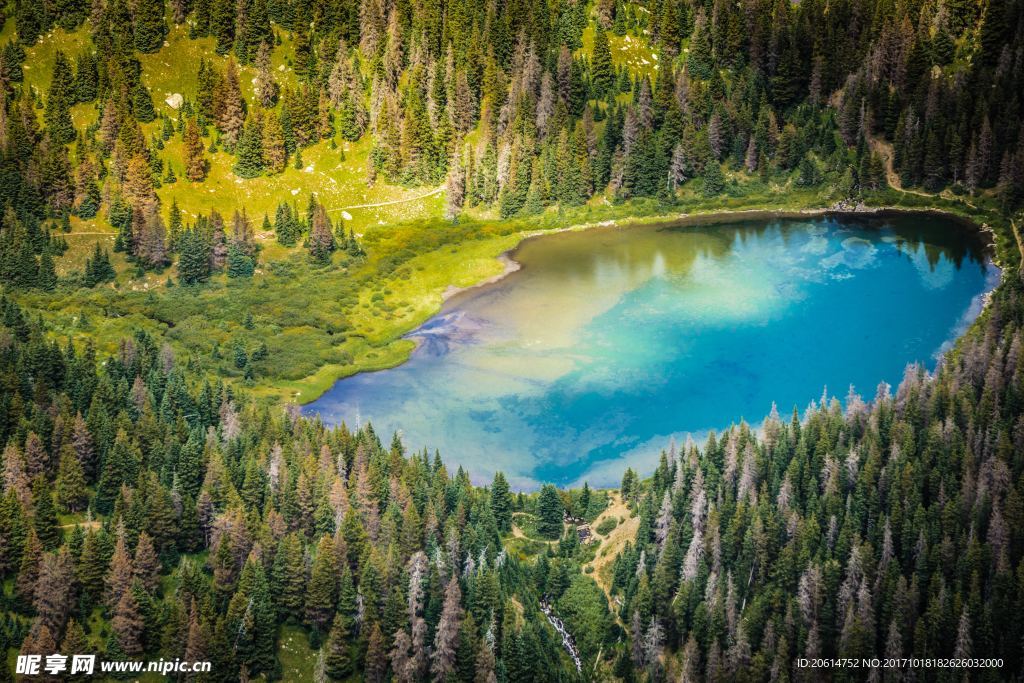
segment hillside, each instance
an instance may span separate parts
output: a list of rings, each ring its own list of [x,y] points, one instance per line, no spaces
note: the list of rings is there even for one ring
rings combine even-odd
[[[1018,0],[951,1],[491,0],[131,0],[13,1],[0,12],[0,464],[0,645],[8,661],[0,680],[89,680],[83,676],[16,672],[18,657],[93,653],[101,660],[209,661],[209,672],[174,672],[176,680],[540,681],[597,680],[1017,680],[1024,671],[1024,246],[1024,4]],[[899,387],[881,386],[871,399],[825,400],[789,417],[770,413],[759,430],[743,422],[681,449],[667,445],[655,472],[625,471],[619,490],[512,490],[504,474],[478,483],[444,453],[418,451],[369,425],[328,426],[298,411],[343,376],[400,365],[415,345],[403,336],[437,312],[446,293],[501,274],[500,256],[530,236],[558,230],[741,211],[817,212],[881,207],[943,211],[983,227],[1003,276],[984,312],[931,374],[911,365]],[[885,658],[899,665],[835,670],[801,665],[820,658]],[[933,667],[919,659],[950,657],[964,661]]]

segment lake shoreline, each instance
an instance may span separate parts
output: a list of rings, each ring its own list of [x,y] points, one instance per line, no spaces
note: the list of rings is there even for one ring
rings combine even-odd
[[[948,220],[922,216],[750,218],[745,221],[726,215],[718,226],[692,217],[693,227],[677,227],[680,223],[614,226],[554,235],[547,242],[525,243],[514,255],[518,274],[457,299],[411,336],[422,345],[403,367],[382,378],[373,373],[335,387],[322,401],[306,408],[309,415],[320,410],[328,422],[371,416],[384,433],[402,427],[412,443],[435,446],[472,471],[497,465],[478,454],[491,452],[506,473],[570,486],[585,471],[592,484],[598,464],[628,451],[638,463],[672,436],[724,428],[733,417],[762,418],[772,401],[802,408],[826,386],[874,387],[881,380],[896,386],[907,362],[921,361],[932,373],[935,351],[960,335],[981,310],[981,294],[997,284],[981,239]],[[481,281],[514,267],[507,252],[502,260],[476,270]],[[629,423],[628,434],[614,449],[604,439]],[[491,245],[490,254],[511,249],[521,235]],[[770,363],[748,357],[746,348],[779,350],[751,355],[783,359]],[[735,390],[716,389],[715,376],[729,379]],[[658,399],[644,406],[645,391]],[[707,393],[696,401],[684,395]]]
[[[376,367],[367,367],[344,373],[321,390],[308,392],[298,403],[303,406],[315,402],[340,381],[365,373],[370,373],[397,367],[405,363],[421,345],[415,334],[425,324],[464,296],[500,282],[523,268],[514,256],[527,241],[568,232],[578,232],[601,228],[627,229],[631,227],[645,225],[711,225],[738,220],[813,218],[827,216],[854,216],[919,215],[940,217],[957,223],[982,238],[993,264],[1000,270],[1000,284],[1003,270],[995,245],[995,231],[986,223],[948,210],[931,207],[904,207],[887,204],[876,206],[860,204],[837,203],[828,206],[797,209],[750,208],[746,209],[717,209],[705,212],[679,213],[664,213],[647,216],[635,216],[572,224],[557,228],[526,230],[521,232],[515,245],[499,253],[494,257],[503,266],[501,271],[472,284],[464,286],[448,285],[440,294],[440,303],[434,311],[408,330],[397,335],[390,343],[407,340],[415,344],[403,357]],[[994,289],[986,293],[982,314],[988,307]]]
[[[525,231],[516,245],[500,253],[496,259],[504,265],[501,272],[471,285],[460,287],[449,285],[442,294],[442,306],[425,321],[400,337],[412,339],[419,347],[419,342],[413,336],[424,324],[438,315],[463,295],[496,284],[522,269],[522,264],[516,260],[516,254],[527,242],[567,232],[580,232],[603,228],[627,229],[643,225],[687,226],[700,225],[713,225],[740,220],[816,218],[830,216],[843,217],[901,215],[907,216],[922,215],[939,217],[959,224],[983,238],[988,255],[994,265],[1002,272],[995,250],[995,233],[986,223],[979,223],[961,215],[938,209],[885,206],[876,207],[859,204],[849,207],[833,205],[829,207],[801,209],[748,209],[715,211],[706,213],[693,213],[667,214],[640,218],[612,219],[591,223],[583,223],[552,229]],[[986,293],[983,311],[987,308],[993,289]]]

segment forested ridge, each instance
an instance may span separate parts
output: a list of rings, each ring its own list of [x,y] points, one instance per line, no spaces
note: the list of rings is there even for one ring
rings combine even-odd
[[[971,678],[1002,681],[1019,674],[1024,633],[1024,461],[1024,364],[1021,360],[1024,291],[1019,278],[1010,275],[995,292],[986,313],[932,377],[913,365],[897,389],[882,385],[868,404],[853,394],[842,405],[826,396],[802,415],[770,413],[759,433],[741,424],[696,445],[669,448],[649,480],[627,470],[619,493],[640,521],[635,535],[602,576],[610,601],[586,569],[596,552],[561,521],[565,513],[592,521],[605,507],[607,493],[543,487],[538,495],[513,494],[500,474],[488,488],[473,487],[461,468],[451,475],[437,454],[406,453],[397,437],[385,446],[369,425],[356,431],[324,425],[189,376],[167,348],[141,332],[100,364],[92,348],[77,349],[49,338],[41,322],[5,298],[1,304],[3,495],[0,505],[4,616],[0,633],[8,653],[97,652],[106,658],[156,656],[213,662],[212,681],[242,678],[496,681],[568,680],[578,675],[539,609],[543,598],[564,621],[584,664],[583,677],[625,680],[819,680],[825,673],[796,667],[797,657],[970,657],[1002,659],[1002,668],[972,670]],[[309,640],[297,659],[286,655],[285,641]],[[530,541],[508,532],[535,518]],[[919,669],[915,678],[933,680],[949,675],[938,669]],[[831,678],[860,680],[866,670],[830,673]],[[879,676],[900,681],[912,672],[886,669]]]
[[[446,216],[489,211],[504,218],[581,205],[596,194],[617,201],[649,196],[668,202],[690,193],[712,197],[745,192],[741,186],[828,187],[835,201],[886,188],[887,161],[904,186],[971,196],[1009,213],[1024,199],[1024,138],[1020,126],[1024,24],[1021,3],[1010,0],[976,2],[651,2],[460,2],[444,3],[234,0],[69,2],[17,2],[12,9],[15,32],[2,52],[3,203],[11,208],[4,219],[2,281],[11,286],[51,289],[58,283],[51,262],[65,246],[36,225],[47,219],[105,220],[119,232],[117,245],[138,267],[162,269],[180,252],[185,282],[208,277],[187,265],[205,255],[215,273],[227,266],[235,277],[251,274],[254,252],[246,237],[260,216],[235,216],[236,234],[225,236],[218,211],[199,224],[162,199],[160,188],[185,181],[200,189],[217,150],[231,154],[231,174],[242,180],[303,168],[302,151],[326,139],[343,159],[338,143],[370,139],[364,180],[409,185],[445,185]],[[214,48],[193,74],[178,74],[183,92],[155,104],[139,57],[159,52],[172,24]],[[45,92],[25,85],[24,51],[54,27],[78,31],[88,43],[80,54],[54,53]],[[288,221],[291,200],[285,195],[275,217],[268,210],[262,225],[287,247],[304,239],[315,260],[335,249],[331,224]],[[189,222],[204,239],[181,241]],[[625,62],[634,43],[647,58]]]
[[[1018,0],[576,1],[241,0],[22,0],[6,4],[0,64],[0,580],[1,680],[13,680],[16,655],[95,652],[101,657],[209,660],[213,671],[186,680],[547,681],[598,680],[1010,680],[1024,676],[1024,314],[1019,225],[1024,192],[1024,5]],[[760,429],[740,423],[700,444],[668,445],[654,474],[626,471],[620,491],[512,491],[503,475],[480,487],[439,453],[415,451],[369,425],[329,427],[259,390],[308,380],[325,367],[368,370],[395,361],[392,341],[432,308],[421,289],[476,274],[451,264],[497,254],[519,230],[560,220],[738,206],[792,208],[905,202],[957,211],[989,226],[1004,277],[982,316],[932,374],[912,365],[898,388],[881,386],[872,398],[824,396],[802,413],[771,412]],[[1000,658],[999,669],[801,669],[798,658]],[[442,198],[393,223],[345,210],[423,196],[440,185]],[[579,669],[540,606],[564,623]]]

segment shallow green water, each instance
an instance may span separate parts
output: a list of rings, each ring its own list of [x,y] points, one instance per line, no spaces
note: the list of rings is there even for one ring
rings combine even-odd
[[[384,439],[398,429],[410,448],[438,448],[447,462],[464,466],[476,480],[488,479],[500,468],[519,486],[530,487],[540,482],[616,484],[627,464],[648,473],[671,438],[699,437],[742,419],[758,424],[776,402],[783,413],[821,397],[824,390],[845,399],[851,384],[869,399],[880,382],[898,383],[908,362],[919,361],[933,369],[939,352],[980,312],[982,294],[992,288],[999,274],[986,260],[979,240],[963,226],[933,216],[904,216],[753,221],[701,226],[649,226],[564,233],[527,241],[514,256],[524,267],[498,283],[464,293],[411,336],[421,343],[409,362],[397,368],[343,379],[304,412],[321,414],[327,422],[371,422]]]

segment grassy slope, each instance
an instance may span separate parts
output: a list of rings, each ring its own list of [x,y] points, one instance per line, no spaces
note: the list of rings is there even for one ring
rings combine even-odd
[[[615,206],[597,197],[588,206],[561,213],[554,209],[531,219],[498,222],[491,213],[472,212],[466,223],[454,227],[441,219],[444,192],[427,195],[433,188],[403,188],[380,183],[368,187],[364,177],[370,142],[366,139],[333,148],[329,140],[303,151],[304,169],[288,168],[278,176],[244,180],[231,173],[232,157],[222,152],[212,155],[210,178],[200,185],[181,180],[158,190],[166,208],[175,199],[187,218],[217,208],[224,214],[244,207],[256,224],[262,248],[261,265],[253,282],[230,282],[222,275],[198,291],[165,287],[174,270],[137,277],[121,255],[115,255],[118,283],[91,291],[62,292],[56,297],[26,296],[49,317],[61,336],[95,340],[102,351],[113,352],[117,341],[138,327],[165,336],[181,355],[222,376],[240,378],[242,373],[231,365],[232,347],[240,345],[250,352],[265,340],[271,356],[256,367],[256,379],[247,383],[252,392],[271,398],[307,402],[319,396],[337,379],[360,371],[386,368],[405,361],[414,345],[401,337],[436,312],[449,285],[467,286],[500,273],[503,267],[496,257],[538,231],[609,221],[655,220],[663,216],[749,209],[794,210],[829,206],[834,200],[829,190],[794,189],[790,178],[773,178],[769,183],[734,172],[724,195],[708,200],[699,195],[699,180],[683,190],[677,204],[669,206],[650,200]],[[315,191],[337,220],[350,215],[349,226],[362,235],[370,255],[365,263],[351,263],[337,255],[332,269],[310,268],[300,247],[286,250],[258,228],[264,213],[272,214],[279,201],[293,201],[302,208]],[[211,39],[189,40],[184,27],[172,27],[165,47],[154,55],[142,55],[143,75],[158,109],[175,116],[164,98],[175,92],[194,98],[199,58],[225,59],[214,54]],[[28,50],[26,84],[44,93],[48,83],[47,68],[59,46],[72,58],[91,45],[85,28],[69,34],[57,29]],[[56,264],[62,276],[80,269],[94,242],[112,245],[112,230],[102,217],[92,221],[73,220],[68,253]],[[657,64],[643,37],[610,37],[615,63],[652,76]],[[876,204],[923,205],[979,213],[949,200],[888,191],[873,199]],[[295,82],[290,68],[291,40],[284,34],[273,55],[275,72],[283,85]],[[174,136],[161,153],[181,176],[181,140]],[[94,105],[79,105],[74,116],[80,125],[96,119]],[[242,85],[247,98],[252,96],[253,69],[243,68]],[[585,30],[583,51],[591,50],[593,27]],[[0,40],[11,37],[13,21],[5,23]],[[242,324],[251,312],[251,330]],[[147,135],[160,124],[147,124]]]

